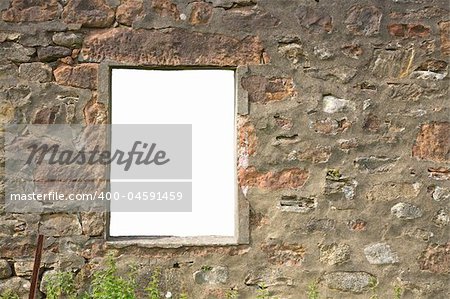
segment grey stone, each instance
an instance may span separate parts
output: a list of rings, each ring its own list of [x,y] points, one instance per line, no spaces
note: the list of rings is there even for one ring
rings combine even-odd
[[[38,57],[40,61],[47,62],[54,61],[60,58],[64,57],[69,56],[72,54],[72,50],[64,47],[56,46],[49,46],[47,47],[43,47],[38,49],[37,52]]]
[[[323,111],[326,113],[334,113],[343,111],[349,108],[353,110],[355,110],[355,105],[351,101],[336,97],[331,95],[328,95],[323,97],[322,102],[323,100]]]
[[[244,281],[245,285],[250,286],[256,286],[265,285],[266,287],[281,286],[294,286],[294,279],[284,274],[282,269],[269,269],[259,270],[259,268],[257,272],[252,271],[248,273]]]
[[[50,45],[51,41],[50,35],[46,32],[38,31],[35,33],[30,34],[28,33],[22,33],[18,41],[21,45],[29,47],[43,46],[47,46]]]
[[[315,46],[313,50],[314,55],[318,57],[321,60],[326,60],[330,59],[335,56],[334,55],[332,51],[327,47],[321,46]]]
[[[53,35],[52,39],[55,44],[69,48],[74,48],[81,47],[82,42],[84,37],[80,34],[73,33],[67,32],[68,33],[60,32],[62,33],[57,33]]]
[[[435,186],[433,189],[432,194],[432,198],[436,201],[445,201],[450,199],[450,189],[444,188],[439,186]]]
[[[8,279],[0,281],[0,294],[7,291],[11,291],[18,295],[20,299],[24,299],[28,298],[28,296],[29,290],[31,285],[29,281],[23,278],[17,277],[13,277]]]
[[[335,272],[327,273],[322,277],[326,286],[331,289],[339,290],[345,292],[360,293],[369,290],[370,286],[376,283],[376,277],[369,273],[360,271],[356,272],[347,272],[343,271],[341,272]]]
[[[355,160],[355,164],[357,168],[365,172],[373,173],[376,172],[386,172],[392,169],[397,161],[398,161],[399,157],[374,156],[371,156],[367,157],[359,157]]]
[[[306,230],[309,232],[320,232],[320,231],[324,232],[334,230],[336,225],[336,221],[333,219],[326,218],[322,219],[316,219],[312,218],[314,219],[309,220],[306,226]]]
[[[347,244],[342,244],[332,243],[332,244],[320,246],[320,254],[319,261],[326,264],[331,265],[335,265],[344,263],[350,260],[350,246]]]
[[[41,82],[50,82],[52,78],[52,68],[48,65],[44,63],[38,62],[32,62],[34,63],[29,63],[21,64],[19,68],[19,77],[30,81]]]
[[[435,225],[439,227],[443,227],[447,226],[450,221],[450,217],[446,209],[444,208],[442,208],[438,210],[434,216],[433,215],[432,221]]]
[[[218,266],[216,267],[211,267],[213,268],[205,267],[200,270],[195,272],[193,276],[196,283],[201,284],[223,284],[227,282],[229,273],[228,272],[228,268],[222,266]]]
[[[415,71],[411,73],[410,78],[414,79],[431,80],[443,80],[448,74],[448,72],[441,73],[437,72],[429,71]]]
[[[0,279],[5,279],[11,277],[12,274],[12,270],[9,264],[6,260],[2,259],[0,259]]]
[[[35,53],[35,49],[33,48],[27,48],[17,43],[11,42],[3,42],[5,43],[0,43],[0,61],[8,60],[14,62],[27,62],[31,60],[31,56]]]
[[[398,203],[391,208],[391,213],[395,216],[400,219],[414,219],[419,218],[421,217],[423,213],[421,209],[413,204],[401,202],[402,203]]]
[[[399,260],[397,254],[391,250],[391,247],[386,243],[375,243],[377,244],[372,244],[364,248],[364,253],[366,257],[370,264],[382,265],[383,264],[390,264],[397,263]]]

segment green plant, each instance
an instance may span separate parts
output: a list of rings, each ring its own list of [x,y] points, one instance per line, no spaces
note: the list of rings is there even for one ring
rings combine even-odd
[[[201,270],[205,272],[212,271],[213,268],[212,267],[208,265],[205,265],[201,267]]]
[[[341,175],[339,169],[331,169],[327,171],[326,176],[329,179],[334,180],[338,180],[342,177],[342,173]]]
[[[136,297],[135,290],[136,286],[135,277],[135,272],[131,272],[128,278],[126,280],[118,275],[115,261],[112,255],[108,255],[107,260],[107,267],[98,271],[94,273],[92,282],[90,298],[95,299],[109,299],[113,298],[118,299],[135,299]]]
[[[270,297],[270,293],[267,286],[263,283],[262,283],[258,285],[258,288],[256,298],[259,299],[269,299]]]
[[[47,297],[49,299],[57,299],[64,295],[67,298],[76,298],[76,291],[74,283],[74,278],[73,273],[69,272],[61,272],[59,271],[53,274],[50,274],[45,288]]]
[[[379,298],[377,294],[377,290],[378,282],[376,278],[372,277],[369,282],[369,285],[368,285],[372,294],[370,298],[371,299],[379,299]]]
[[[188,299],[188,295],[185,293],[181,293],[179,297],[179,299]]]
[[[160,272],[161,272],[159,268],[157,268],[152,274],[151,278],[145,290],[149,299],[160,299],[159,280],[160,282]]]
[[[394,299],[400,299],[403,291],[401,287],[399,286],[394,286]]]
[[[20,298],[16,293],[11,290],[7,290],[3,292],[0,295],[0,299],[18,299]]]
[[[317,283],[313,282],[308,285],[308,292],[307,290],[308,299],[318,299],[319,297],[319,293],[317,285]]]
[[[226,294],[226,299],[237,299],[239,296],[239,294],[237,290],[235,289],[230,289],[232,290],[228,290]]]

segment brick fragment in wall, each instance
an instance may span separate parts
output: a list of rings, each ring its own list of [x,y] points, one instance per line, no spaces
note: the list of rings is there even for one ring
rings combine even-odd
[[[421,126],[412,149],[412,156],[422,160],[429,160],[439,162],[446,162],[450,161],[450,122],[432,122],[421,125]]]
[[[268,254],[268,258],[270,262],[277,265],[294,266],[299,266],[303,262],[306,252],[306,250],[304,246],[300,244],[287,244],[283,243],[279,244],[271,244],[265,243],[261,245],[261,249]]]
[[[445,244],[432,244],[427,247],[421,254],[418,261],[419,263],[420,269],[424,271],[428,271],[434,273],[450,273],[450,242]]]
[[[217,34],[194,32],[185,29],[175,28],[163,30],[134,30],[123,28],[116,28],[96,33],[92,33],[85,38],[79,58],[83,61],[90,62],[100,62],[106,59],[128,63],[147,65],[205,65],[228,66],[255,64],[260,64],[264,52],[264,48],[259,38],[254,36],[239,38]]]
[[[405,24],[399,23],[401,24],[389,24],[388,27],[389,34],[396,37],[412,38],[413,37],[424,38],[429,36],[431,31],[431,29],[421,24]]]
[[[35,22],[50,21],[58,18],[61,12],[61,8],[57,0],[37,0],[33,1],[21,0],[12,0],[10,7],[1,13],[2,19],[7,22]]]
[[[280,171],[275,171],[261,172],[257,171],[254,167],[250,167],[246,169],[239,169],[238,174],[238,179],[240,187],[256,187],[266,189],[272,189],[293,188],[291,189],[301,188],[305,183],[309,176],[309,172],[306,170],[298,168],[285,169]]]
[[[254,102],[259,102],[263,103],[273,101],[278,101],[288,99],[294,97],[297,93],[294,86],[293,80],[290,78],[268,78],[261,76],[252,75],[248,77],[242,78],[241,83],[242,87],[248,92],[249,101]]]
[[[55,79],[58,84],[70,86],[95,90],[97,87],[97,79],[98,65],[94,63],[85,63],[74,66],[62,65],[55,69],[54,72]]]

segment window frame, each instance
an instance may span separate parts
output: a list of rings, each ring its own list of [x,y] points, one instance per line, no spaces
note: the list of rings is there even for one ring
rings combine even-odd
[[[146,247],[157,247],[168,248],[190,246],[214,246],[245,245],[250,243],[250,209],[249,204],[239,185],[237,177],[237,117],[240,115],[247,115],[249,111],[248,95],[242,88],[240,83],[243,76],[248,70],[247,66],[229,67],[207,66],[187,65],[171,66],[151,65],[147,66],[123,63],[112,61],[104,61],[99,65],[98,74],[97,102],[104,104],[107,108],[108,116],[108,124],[111,124],[112,102],[112,70],[115,68],[149,70],[204,70],[208,69],[219,70],[233,70],[235,75],[235,109],[234,118],[235,122],[234,135],[235,175],[234,189],[235,211],[235,229],[234,236],[230,237],[226,236],[205,236],[183,237],[151,236],[110,236],[110,212],[106,212],[104,232],[104,238],[109,246],[120,248],[125,246],[136,245]],[[109,179],[107,189],[110,190]]]

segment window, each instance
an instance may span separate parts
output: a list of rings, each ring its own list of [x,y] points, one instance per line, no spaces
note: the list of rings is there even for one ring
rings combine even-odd
[[[230,69],[135,69],[109,66],[107,68],[110,85],[109,91],[112,129],[111,134],[112,144],[121,137],[116,126],[141,125],[145,124],[166,126],[175,125],[189,125],[192,134],[191,155],[192,161],[191,176],[173,177],[168,176],[122,180],[112,177],[110,184],[111,193],[122,188],[124,182],[137,182],[151,187],[155,183],[192,184],[192,206],[189,212],[174,212],[170,211],[160,212],[125,212],[115,210],[112,200],[109,224],[109,236],[111,240],[123,240],[130,237],[157,237],[152,239],[167,243],[190,240],[193,244],[204,243],[239,243],[240,225],[246,214],[240,216],[236,174],[235,117],[236,113],[235,94],[235,71]],[[133,136],[134,132],[131,128],[128,135]],[[183,136],[189,133],[178,133],[173,134]],[[183,149],[183,144],[177,145]],[[209,241],[206,237],[214,238]]]

